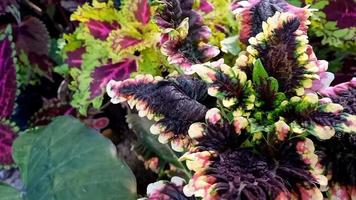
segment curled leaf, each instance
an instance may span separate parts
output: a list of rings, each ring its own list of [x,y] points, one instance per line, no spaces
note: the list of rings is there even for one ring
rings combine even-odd
[[[158,122],[151,127],[151,132],[154,134],[159,134],[159,142],[166,143],[171,140],[173,149],[177,151],[182,151],[185,146],[189,144],[190,140],[187,134],[189,126],[193,123],[204,119],[207,108],[202,103],[206,97],[207,88],[205,84],[198,79],[187,76],[181,76],[164,80],[158,77],[154,78],[150,75],[145,75],[143,76],[138,76],[134,79],[128,79],[124,81],[110,81],[107,87],[107,93],[111,98],[111,102],[115,103],[124,102],[128,102],[131,108],[136,107],[139,112],[139,116],[143,117],[146,116],[150,119],[153,119]]]

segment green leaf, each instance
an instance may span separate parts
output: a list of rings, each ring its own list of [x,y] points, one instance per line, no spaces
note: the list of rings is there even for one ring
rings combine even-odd
[[[252,73],[253,78],[253,82],[257,85],[260,85],[262,80],[266,79],[267,77],[268,79],[268,74],[267,72],[263,66],[263,65],[260,59],[257,59],[254,64],[253,71],[253,75]]]
[[[107,139],[94,130],[87,127],[76,119],[68,116],[65,116],[57,118],[49,125],[40,129],[30,130],[21,135],[14,143],[13,148],[13,158],[20,168],[21,176],[24,183],[25,197],[26,200],[48,200],[61,199],[82,200],[93,199],[108,200],[125,199],[130,200],[136,199],[136,183],[135,178],[128,166],[122,161],[118,160],[115,146]]]
[[[132,125],[132,128],[137,135],[139,142],[141,143],[158,157],[163,160],[175,166],[179,169],[183,171],[182,172],[186,174],[186,175],[188,179],[191,175],[187,170],[183,164],[179,161],[177,156],[173,151],[168,144],[163,144],[158,141],[158,136],[154,135],[150,133],[150,128],[152,125],[154,123],[146,118],[142,118],[140,117],[136,114],[128,114],[126,117],[127,122]]]
[[[337,23],[334,21],[330,21],[325,24],[325,28],[329,30],[337,30],[337,25],[336,27]]]
[[[302,7],[302,3],[301,0],[288,0],[288,2],[295,6],[300,7]]]
[[[275,92],[276,93],[278,92],[279,86],[277,79],[276,79],[272,77],[268,77],[267,80],[267,82],[270,82],[270,87],[271,91]]]
[[[322,9],[327,5],[330,3],[326,0],[322,1],[319,1],[311,6],[313,8],[318,9]]]
[[[236,56],[240,51],[241,50],[239,46],[237,40],[238,42],[238,36],[234,36],[226,38],[225,39],[221,41],[221,50],[226,53],[229,53]]]
[[[334,36],[339,38],[344,37],[347,35],[348,35],[349,30],[347,29],[339,29],[341,30],[337,30],[333,32],[333,34]]]
[[[20,193],[15,189],[8,185],[7,185],[0,183],[0,199],[3,200],[20,200],[22,199]]]

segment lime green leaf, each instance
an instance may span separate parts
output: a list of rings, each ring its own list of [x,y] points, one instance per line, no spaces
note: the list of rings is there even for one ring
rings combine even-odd
[[[327,5],[330,3],[326,0],[322,1],[320,1],[312,5],[312,8],[321,9],[322,9]]]
[[[349,32],[349,30],[347,29],[342,29],[334,31],[333,35],[336,37],[340,37],[338,38],[345,37]]]
[[[253,75],[252,73],[253,78],[253,82],[257,85],[260,85],[261,84],[261,80],[268,78],[268,74],[266,70],[264,68],[262,63],[260,59],[259,59],[255,61],[253,69]]]
[[[126,164],[118,159],[115,147],[109,140],[103,137],[99,133],[92,129],[88,128],[76,119],[67,116],[57,118],[49,125],[40,129],[30,130],[21,135],[15,142],[13,148],[13,156],[20,169],[25,188],[25,200],[32,200],[67,199],[79,200],[96,199],[104,200],[125,199],[130,200],[136,199],[136,182],[134,176]]]

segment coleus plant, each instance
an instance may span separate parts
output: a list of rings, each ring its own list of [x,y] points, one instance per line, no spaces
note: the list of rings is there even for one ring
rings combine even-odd
[[[179,8],[183,11],[191,6],[185,1],[166,0],[166,6],[158,15],[160,26],[166,27],[168,35],[163,46],[169,61],[179,66],[183,74],[174,73],[166,77],[154,76],[147,74],[121,81],[111,80],[106,88],[112,103],[127,103],[131,109],[136,109],[140,117],[147,117],[155,122],[150,129],[151,133],[158,135],[158,140],[162,143],[170,142],[173,150],[184,153],[181,159],[194,175],[186,180],[174,176],[170,182],[161,180],[148,186],[147,191],[147,199],[232,199],[322,199],[326,197],[332,198],[351,199],[355,197],[355,136],[356,132],[355,99],[355,80],[333,87],[328,87],[334,76],[327,72],[327,62],[316,58],[312,48],[308,43],[307,31],[311,12],[308,8],[297,8],[282,0],[257,0],[241,1],[232,6],[241,26],[240,41],[246,45],[236,58],[236,63],[231,67],[222,59],[211,61],[212,55],[201,60],[196,55],[206,55],[201,49],[195,48],[188,30],[198,31],[193,35],[203,39],[199,34],[207,33],[195,14],[186,11],[187,22],[174,8]],[[186,51],[186,40],[191,45],[191,51]],[[195,27],[184,31],[186,26]],[[338,148],[330,148],[334,143]]]
[[[130,74],[149,73],[153,75],[161,75],[166,72],[170,72],[178,65],[185,67],[177,69],[188,70],[192,64],[204,62],[219,54],[218,48],[208,44],[211,33],[210,29],[204,24],[204,20],[201,14],[193,8],[194,4],[193,0],[181,1],[166,1],[150,3],[146,0],[136,0],[134,1],[123,1],[119,11],[115,6],[113,1],[104,2],[93,1],[92,5],[86,4],[79,8],[70,18],[74,21],[78,21],[79,25],[73,33],[64,36],[63,52],[66,65],[59,68],[67,68],[67,72],[71,77],[72,81],[70,85],[73,92],[72,106],[79,109],[80,113],[85,113],[91,105],[97,109],[102,105],[104,88],[110,79],[123,80],[130,77]]]
[[[80,23],[74,33],[70,34],[64,36],[65,44],[63,48],[64,58],[68,68],[68,72],[72,78],[70,86],[74,93],[71,105],[79,109],[80,113],[86,113],[91,104],[96,108],[100,108],[103,100],[103,89],[110,79],[121,80],[128,78],[130,74],[139,70],[149,72],[154,74],[157,73],[155,63],[158,67],[160,60],[160,54],[152,53],[159,51],[156,47],[159,37],[158,27],[153,22],[151,13],[155,10],[149,6],[148,1],[144,0],[137,0],[133,1],[127,1],[122,5],[120,11],[115,7],[113,1],[103,2],[95,1],[90,5],[86,3],[70,16],[72,20]],[[152,58],[148,58],[148,52],[151,52]],[[144,62],[149,62],[151,66]],[[134,55],[138,53],[140,56]],[[145,68],[148,66],[152,68]]]

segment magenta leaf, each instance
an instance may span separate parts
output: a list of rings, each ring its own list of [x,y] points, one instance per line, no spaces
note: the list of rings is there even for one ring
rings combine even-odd
[[[14,49],[12,47],[12,41],[11,41],[8,33],[2,33],[0,33],[0,118],[6,118],[10,117],[13,111],[16,94],[17,87],[16,78],[16,68],[13,56]],[[5,29],[7,30],[4,32],[7,32],[11,29]]]
[[[122,49],[127,48],[131,46],[135,45],[143,41],[140,39],[135,38],[130,36],[125,36],[119,41],[119,45],[120,45]]]
[[[137,71],[137,64],[135,60],[133,59],[126,58],[120,62],[112,64],[112,63],[107,64],[96,68],[94,72],[93,72],[91,76],[93,80],[90,85],[90,98],[93,99],[98,96],[102,94],[103,90],[107,84],[110,80],[115,80],[117,81],[126,79],[130,77],[130,73],[136,71]]]
[[[150,11],[150,7],[148,1],[149,0],[137,0],[137,9],[134,14],[135,14],[136,19],[144,25],[148,23],[150,19],[151,15]]]
[[[211,13],[209,12],[213,11],[214,8],[212,4],[206,0],[200,0],[200,5],[198,9],[206,13]]]
[[[6,122],[2,121],[0,121],[0,166],[5,166],[13,164],[12,153],[12,145],[17,135],[16,132],[17,132],[15,127],[12,125]]]
[[[115,22],[111,23],[102,21],[94,20],[89,20],[86,24],[90,32],[96,39],[105,40],[109,35],[111,31],[116,29],[120,28],[120,26],[119,24]]]
[[[82,59],[83,54],[86,52],[86,48],[85,47],[81,47],[77,49],[72,51],[68,51],[67,54],[67,58],[64,62],[70,67],[76,68],[80,68],[81,65],[83,60]]]

